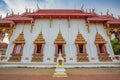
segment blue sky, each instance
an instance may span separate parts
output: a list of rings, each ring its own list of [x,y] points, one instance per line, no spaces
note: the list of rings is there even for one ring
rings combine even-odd
[[[107,11],[108,8],[109,10],[110,15],[112,12],[116,18],[119,14],[120,16],[120,0],[0,0],[0,15],[4,16],[3,17],[5,16],[7,12],[10,13],[11,13],[11,9],[16,13],[23,13],[25,10],[25,8],[31,8],[32,10],[37,8],[37,3],[41,9],[81,9],[81,7],[84,3],[84,5],[83,9],[86,11],[86,10],[89,11],[89,9],[95,8],[95,13],[96,11],[99,15],[102,12],[104,15]]]

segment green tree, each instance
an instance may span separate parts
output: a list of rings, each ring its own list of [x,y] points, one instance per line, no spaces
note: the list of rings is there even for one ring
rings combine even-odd
[[[115,39],[111,40],[112,47],[115,55],[120,55],[120,42],[119,44],[118,39],[114,38]]]

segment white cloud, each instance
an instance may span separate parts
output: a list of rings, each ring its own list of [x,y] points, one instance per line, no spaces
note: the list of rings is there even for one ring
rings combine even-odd
[[[110,7],[110,12],[114,12],[112,13],[117,17],[118,14],[119,16],[120,10],[118,9],[116,9],[107,5],[102,5],[90,2],[89,3],[85,1],[82,1],[80,4],[79,0],[4,0],[4,1],[8,7],[8,9],[9,11],[7,12],[11,11],[12,8],[15,13],[16,13],[20,12],[18,13],[22,13],[25,12],[25,7],[30,8],[31,8],[31,11],[34,11],[32,10],[37,8],[37,3],[41,9],[45,9],[43,8],[48,9],[80,9],[82,4],[84,4],[84,9],[90,10],[89,9],[89,8],[93,8],[96,7],[96,12],[98,13],[102,12],[105,13],[108,7],[108,10]],[[1,13],[4,17],[6,14],[4,13],[8,13],[4,11],[0,11],[0,15]]]

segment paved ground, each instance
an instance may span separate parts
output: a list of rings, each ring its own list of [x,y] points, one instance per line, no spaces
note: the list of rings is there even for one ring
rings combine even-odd
[[[54,73],[54,69],[40,69],[36,68],[38,69],[30,68],[0,68],[0,80],[120,80],[120,68],[82,68],[70,69],[66,69],[67,74],[68,72],[68,77],[64,78],[60,78],[52,77],[53,73]]]

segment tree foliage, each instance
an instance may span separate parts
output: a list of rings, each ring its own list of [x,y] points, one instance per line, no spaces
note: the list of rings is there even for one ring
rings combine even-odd
[[[120,55],[120,44],[118,40],[119,39],[113,38],[115,39],[111,40],[112,47],[115,55]]]

